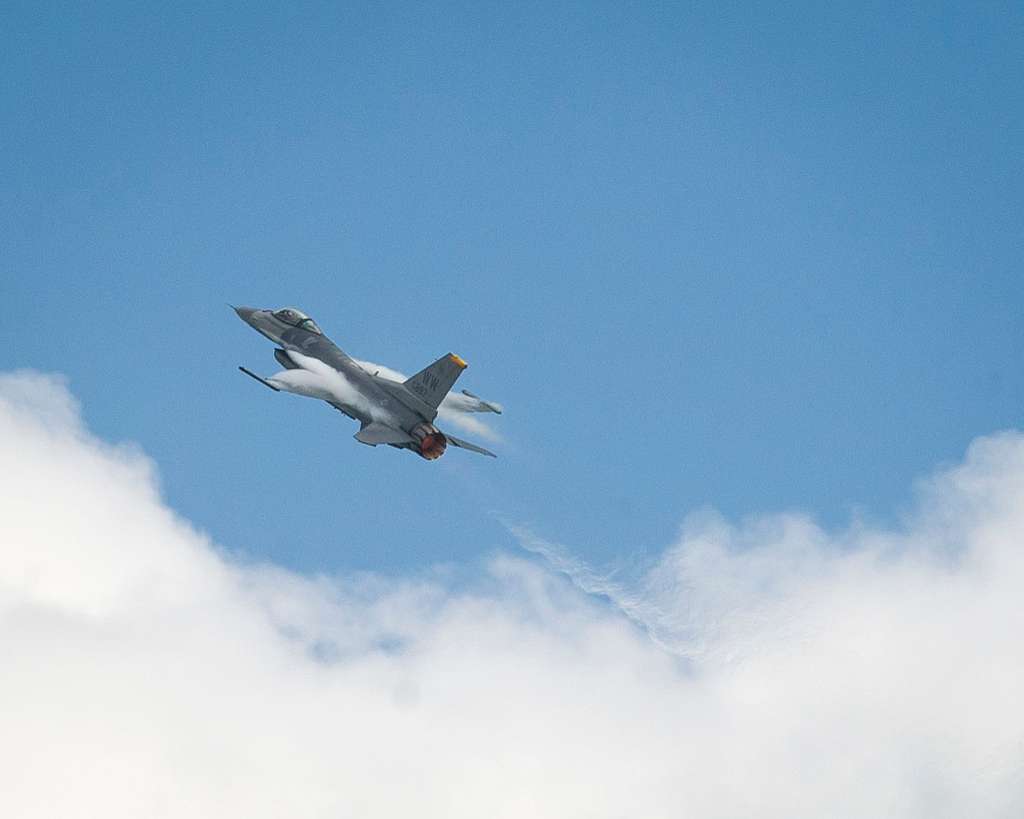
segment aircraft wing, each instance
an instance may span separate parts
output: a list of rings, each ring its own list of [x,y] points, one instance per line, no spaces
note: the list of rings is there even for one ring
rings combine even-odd
[[[414,443],[415,439],[403,431],[378,422],[373,422],[362,427],[354,436],[357,441],[372,446],[380,444],[397,444]]]
[[[456,438],[444,432],[444,434],[448,442],[454,446],[476,452],[491,457],[496,458],[497,456],[488,450],[475,444]]]

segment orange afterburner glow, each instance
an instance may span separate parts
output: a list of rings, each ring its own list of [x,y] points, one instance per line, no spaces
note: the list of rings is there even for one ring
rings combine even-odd
[[[427,460],[435,460],[445,453],[447,445],[447,437],[431,424],[423,423],[411,430],[411,435],[418,441],[418,453]]]
[[[439,432],[435,432],[424,437],[420,443],[420,453],[425,459],[432,460],[439,458],[445,452],[447,445],[447,440],[443,433]]]

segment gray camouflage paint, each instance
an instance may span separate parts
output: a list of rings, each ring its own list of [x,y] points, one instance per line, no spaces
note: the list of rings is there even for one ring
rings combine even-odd
[[[299,311],[294,311],[304,322],[296,326],[280,319],[270,310],[247,307],[232,307],[240,318],[279,347],[274,354],[279,363],[288,370],[303,369],[301,355],[321,362],[342,376],[354,393],[356,400],[346,401],[337,396],[326,398],[313,392],[307,392],[274,385],[274,379],[258,379],[268,386],[320,398],[346,415],[361,422],[363,429],[374,423],[380,424],[383,416],[387,426],[408,434],[425,423],[432,424],[437,414],[436,408],[399,384],[366,371],[324,334],[307,328],[306,316]],[[440,364],[453,383],[465,363],[454,356],[449,357],[462,366],[438,361],[432,367]],[[449,443],[494,457],[493,453],[475,445],[444,434]],[[389,444],[418,452],[417,444],[411,443]],[[419,386],[425,376],[421,373],[409,380],[412,386]],[[285,353],[296,353],[298,358],[294,360]],[[402,391],[402,401],[395,396],[398,390]],[[433,380],[428,373],[427,380]]]

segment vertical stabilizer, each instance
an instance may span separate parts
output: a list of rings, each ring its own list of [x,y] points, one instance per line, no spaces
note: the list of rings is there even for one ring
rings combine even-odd
[[[405,381],[403,386],[426,404],[435,410],[450,390],[461,373],[467,366],[465,361],[453,353],[449,353],[436,361],[426,368]]]

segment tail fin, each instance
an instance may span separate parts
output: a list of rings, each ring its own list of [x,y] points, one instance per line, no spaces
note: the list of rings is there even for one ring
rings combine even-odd
[[[453,353],[449,353],[415,375],[405,381],[403,386],[432,408],[436,409],[467,365],[465,361]]]

